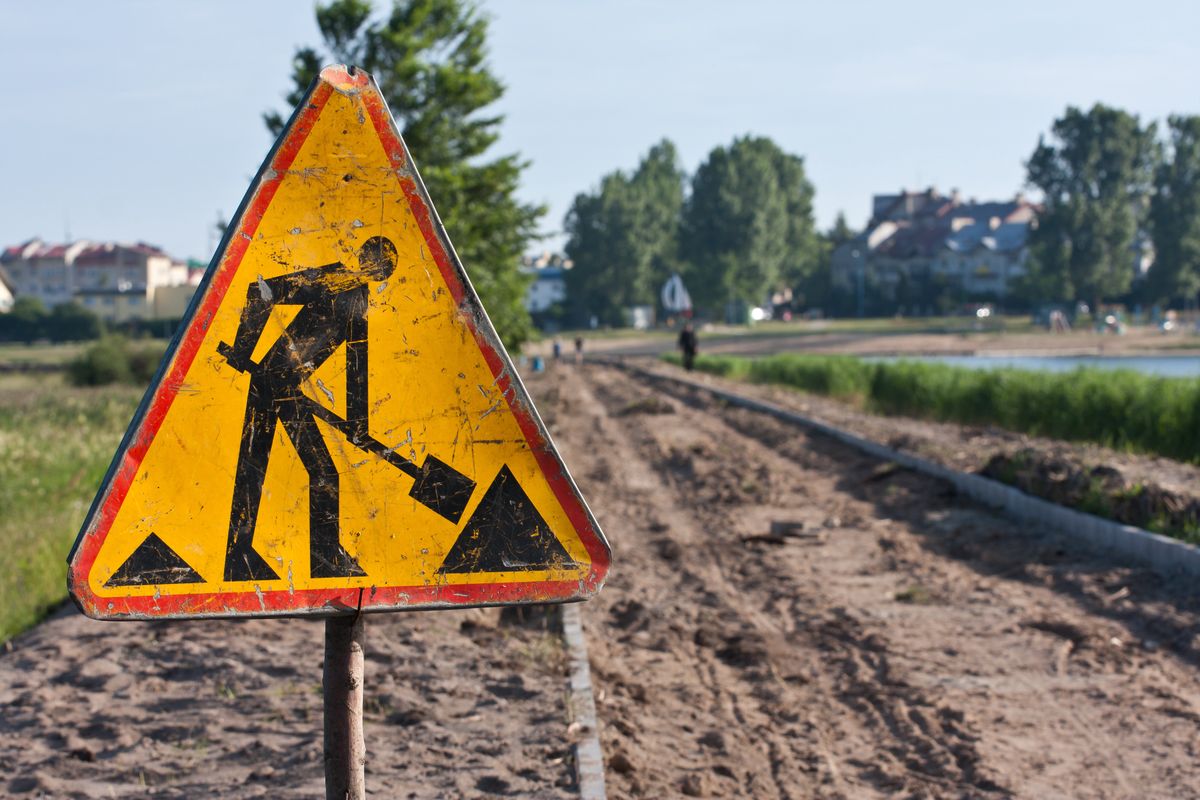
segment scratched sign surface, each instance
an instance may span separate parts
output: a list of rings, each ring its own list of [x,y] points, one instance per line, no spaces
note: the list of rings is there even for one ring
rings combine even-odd
[[[584,599],[599,590],[608,567],[609,547],[556,451],[452,250],[373,79],[364,72],[329,66],[314,84],[261,169],[208,273],[182,330],[131,426],[69,558],[69,589],[84,612],[98,618],[321,614],[342,611]]]

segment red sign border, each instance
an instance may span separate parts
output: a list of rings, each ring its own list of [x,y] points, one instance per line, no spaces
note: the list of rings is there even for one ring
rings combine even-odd
[[[264,162],[212,262],[181,326],[117,453],[68,558],[68,590],[83,614],[100,619],[188,618],[263,616],[330,616],[361,608],[363,612],[570,601],[584,599],[600,591],[612,558],[609,545],[561,459],[455,253],[374,79],[362,70],[337,65],[322,70]],[[405,194],[431,255],[551,488],[577,532],[592,562],[588,575],[578,580],[297,590],[203,592],[111,598],[97,596],[87,582],[95,560],[147,452],[189,370],[260,223],[284,177],[334,91],[360,96]]]

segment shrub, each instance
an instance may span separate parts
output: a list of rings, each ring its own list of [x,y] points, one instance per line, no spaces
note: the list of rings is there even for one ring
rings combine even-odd
[[[70,302],[55,306],[46,317],[44,325],[45,333],[51,341],[58,342],[96,340],[104,335],[104,324],[96,314],[75,302]]]
[[[152,345],[131,346],[127,340],[118,336],[108,336],[91,345],[79,356],[68,364],[68,379],[75,386],[97,386],[118,383],[145,384],[149,382],[157,368],[162,356],[162,350]]]
[[[48,313],[43,303],[35,297],[22,296],[17,298],[9,312],[0,315],[0,340],[32,343],[43,336]]]
[[[137,384],[148,384],[157,371],[163,356],[164,352],[161,348],[149,344],[128,348],[130,372],[130,380]]]

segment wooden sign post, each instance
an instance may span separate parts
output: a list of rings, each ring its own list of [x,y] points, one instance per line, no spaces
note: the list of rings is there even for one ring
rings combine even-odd
[[[323,672],[325,782],[327,800],[359,800],[365,796],[365,742],[363,730],[364,670],[364,617],[357,613],[352,616],[331,617],[325,621],[325,654]]]

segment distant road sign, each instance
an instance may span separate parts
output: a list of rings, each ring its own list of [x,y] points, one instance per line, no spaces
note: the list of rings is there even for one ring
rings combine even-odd
[[[70,593],[86,614],[99,618],[330,614],[351,608],[396,609],[583,599],[597,592],[609,567],[610,548],[551,442],[459,263],[375,83],[363,71],[325,68],[261,168],[155,381],[131,425],[69,558]]]
[[[665,283],[662,289],[661,296],[663,306],[668,312],[677,313],[689,311],[693,308],[690,297],[679,274],[673,274]]]

